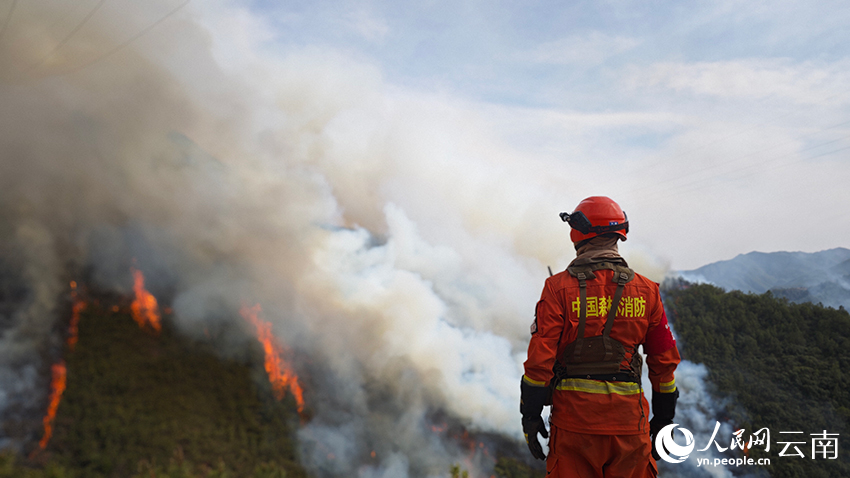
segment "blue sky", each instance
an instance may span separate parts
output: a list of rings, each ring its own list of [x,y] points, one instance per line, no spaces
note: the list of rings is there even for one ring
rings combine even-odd
[[[386,85],[423,97],[435,96],[481,114],[491,132],[523,155],[539,158],[573,176],[580,185],[566,185],[565,201],[553,208],[569,209],[585,195],[599,193],[615,196],[632,215],[634,236],[675,268],[689,268],[754,250],[813,250],[847,245],[850,197],[842,185],[850,178],[848,141],[850,61],[847,57],[849,8],[845,3],[777,2],[452,2],[252,2],[243,6],[269,27],[264,45],[282,56],[304,49],[328,51],[377,70]]]
[[[573,103],[538,94],[542,90],[579,88],[584,92],[599,84],[600,75],[628,64],[667,61],[689,62],[763,58],[781,58],[796,61],[836,61],[845,57],[847,7],[839,2],[812,5],[775,2],[614,2],[477,2],[424,2],[420,4],[389,2],[254,2],[253,8],[277,27],[278,39],[284,45],[316,45],[337,48],[378,62],[389,81],[448,88],[485,100],[547,106],[580,106],[587,109],[611,107],[596,96],[591,104]]]

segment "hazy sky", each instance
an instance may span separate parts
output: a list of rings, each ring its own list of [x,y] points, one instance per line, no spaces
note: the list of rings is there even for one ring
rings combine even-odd
[[[632,220],[632,242],[664,260],[676,269],[688,269],[751,251],[801,250],[812,251],[848,245],[850,195],[846,185],[850,176],[850,62],[848,58],[850,6],[843,2],[784,2],[780,1],[656,2],[602,1],[593,2],[367,1],[257,2],[244,3],[244,8],[268,22],[263,44],[282,55],[313,49],[336,52],[342,57],[376,68],[387,85],[424,98],[438,98],[478,113],[488,129],[517,154],[540,162],[563,180],[562,203],[552,204],[551,221],[587,195],[606,194],[619,201]],[[499,209],[499,197],[492,197],[492,207]]]
[[[380,233],[381,227],[356,211],[376,196],[370,216],[390,202],[399,206],[438,244],[443,223],[425,220],[439,214],[437,203],[421,195],[434,195],[443,211],[462,210],[462,227],[474,231],[478,222],[513,242],[558,243],[558,248],[518,245],[515,252],[561,268],[572,256],[567,227],[557,217],[589,195],[611,195],[631,218],[630,238],[621,251],[637,251],[660,268],[689,269],[751,251],[814,251],[850,245],[850,191],[850,58],[850,6],[845,2],[740,1],[689,2],[659,1],[510,2],[452,1],[206,1],[160,0],[143,5],[126,0],[34,3],[0,0],[0,45],[15,62],[30,52],[40,60],[21,65],[19,74],[42,76],[67,71],[96,75],[128,57],[128,50],[137,49],[184,81],[189,94],[214,105],[214,114],[229,115],[228,105],[214,96],[243,90],[257,105],[253,121],[272,131],[281,124],[279,113],[313,124],[331,144],[328,179],[348,225],[358,224]],[[202,25],[216,65],[190,51],[189,25]],[[55,17],[37,31],[23,26],[42,8],[52,4]],[[113,40],[88,39],[96,25],[106,25]],[[220,67],[234,78],[230,83],[212,80]],[[82,60],[60,63],[73,52]],[[367,145],[381,143],[376,154]]]

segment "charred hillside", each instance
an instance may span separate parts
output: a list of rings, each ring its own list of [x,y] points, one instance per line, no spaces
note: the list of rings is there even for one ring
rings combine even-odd
[[[771,432],[772,444],[769,451],[755,446],[748,452],[751,458],[769,457],[772,464],[765,469],[773,478],[850,476],[850,456],[839,442],[838,459],[811,458],[812,434],[826,431],[839,434],[839,441],[847,434],[850,419],[850,320],[848,312],[809,303],[796,304],[767,292],[761,295],[747,294],[737,291],[727,293],[715,286],[678,281],[665,283],[665,305],[669,310],[673,325],[680,339],[683,358],[709,366],[709,377],[719,398],[727,399],[726,415],[734,430],[743,428],[749,433],[766,426]],[[785,446],[778,443],[789,440],[780,435],[780,431],[802,431],[800,446],[807,458],[779,456]]]

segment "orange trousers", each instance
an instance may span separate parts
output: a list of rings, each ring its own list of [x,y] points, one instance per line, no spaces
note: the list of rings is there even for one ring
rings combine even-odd
[[[651,446],[649,433],[634,435],[598,435],[577,433],[551,426],[549,445],[550,449],[547,461],[547,477],[558,478],[657,478],[657,465],[651,455]]]

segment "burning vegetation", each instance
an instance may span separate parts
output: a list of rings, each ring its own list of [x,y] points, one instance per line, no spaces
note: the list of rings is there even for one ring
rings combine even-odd
[[[49,470],[64,470],[62,476],[98,477],[133,476],[170,476],[176,470],[186,477],[207,476],[214,472],[221,476],[306,476],[296,457],[294,430],[300,420],[287,403],[280,401],[287,389],[297,398],[298,411],[303,410],[302,392],[288,362],[282,359],[284,348],[271,333],[271,324],[258,318],[259,305],[245,310],[255,318],[258,339],[265,339],[274,355],[264,357],[272,390],[253,381],[251,370],[261,358],[252,355],[236,360],[222,360],[216,353],[214,341],[192,342],[163,327],[156,299],[144,288],[144,275],[133,267],[134,297],[129,309],[121,296],[94,293],[87,301],[76,282],[70,282],[71,309],[64,357],[51,366],[51,387],[45,416],[43,436],[29,456],[30,464],[49,463]],[[13,456],[0,454],[1,470],[16,470]],[[157,331],[153,334],[140,333],[140,329]]]
[[[67,369],[64,361],[60,361],[52,365],[51,370],[51,388],[47,412],[43,418],[44,434],[38,445],[40,449],[44,450],[53,434],[53,424],[59,404],[66,387]]]
[[[261,347],[263,364],[270,388],[252,381],[250,369],[261,357],[243,362],[220,360],[208,331],[204,342],[193,342],[164,327],[156,300],[144,287],[144,274],[133,267],[134,293],[130,308],[126,306],[129,299],[113,295],[82,292],[78,283],[70,282],[71,309],[64,357],[51,366],[51,388],[46,412],[43,418],[44,434],[29,457],[30,463],[50,463],[50,470],[62,470],[68,476],[104,477],[119,476],[208,476],[212,473],[231,473],[235,476],[282,472],[289,476],[307,476],[297,459],[295,429],[304,419],[305,398],[297,374],[288,358],[290,351],[272,331],[272,323],[263,319],[261,305],[243,306],[240,311]],[[514,443],[496,435],[474,434],[442,413],[431,418],[430,431],[440,439],[456,443],[465,456],[450,472],[469,477],[468,469],[494,469],[499,477],[523,476],[524,464],[504,457],[515,453]],[[15,470],[14,457],[0,454],[0,468]],[[293,397],[298,416],[285,399],[289,394]],[[368,460],[377,461],[377,452],[372,449]],[[155,330],[156,334],[139,333],[143,330]],[[69,369],[73,371],[73,380],[68,383]],[[338,459],[329,451],[328,460]]]
[[[67,344],[69,352],[73,352],[74,349],[78,340],[79,326],[81,313],[87,308],[87,302],[82,298],[77,290],[77,284],[75,281],[71,281],[72,316],[71,317],[68,329],[68,333]]]
[[[133,267],[131,270],[134,280],[134,288],[135,298],[131,304],[132,317],[141,328],[150,328],[156,333],[161,333],[161,316],[156,298],[145,289],[145,280],[142,271]]]
[[[298,381],[298,377],[289,362],[284,358],[286,350],[277,338],[272,334],[272,323],[263,320],[258,316],[262,311],[260,304],[249,307],[245,305],[241,308],[240,313],[244,319],[254,326],[257,338],[264,350],[264,368],[267,373],[276,399],[281,401],[288,390],[295,399],[298,413],[303,414],[304,407],[303,391]]]
[[[40,450],[45,450],[53,434],[53,423],[63,394],[66,388],[67,376],[67,368],[64,360],[61,359],[51,366],[51,379],[47,410],[42,420],[44,429],[43,435],[38,445]],[[72,304],[71,315],[66,342],[69,353],[73,351],[78,340],[80,316],[87,306],[86,302],[80,295],[75,281],[70,282]]]

